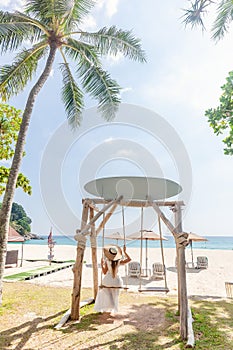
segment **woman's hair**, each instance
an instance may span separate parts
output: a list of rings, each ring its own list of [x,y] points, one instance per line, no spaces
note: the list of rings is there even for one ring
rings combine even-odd
[[[112,260],[111,263],[112,270],[113,278],[115,278],[117,273],[117,267],[119,263],[119,260],[114,260],[116,261]]]

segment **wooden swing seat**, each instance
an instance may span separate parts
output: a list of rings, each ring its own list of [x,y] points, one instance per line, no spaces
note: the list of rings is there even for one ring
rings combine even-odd
[[[126,290],[130,288],[127,287],[123,287],[125,286],[121,287],[111,287],[103,285],[100,285],[99,288],[101,289],[105,288],[110,289],[122,289]]]
[[[139,288],[138,291],[141,292],[163,292],[168,293],[169,291],[170,290],[166,287],[145,287],[143,288]]]

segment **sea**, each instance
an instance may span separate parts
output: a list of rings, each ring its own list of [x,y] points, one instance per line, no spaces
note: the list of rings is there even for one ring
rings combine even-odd
[[[200,249],[223,250],[233,250],[233,236],[206,236],[207,241],[197,242],[193,241],[192,245],[193,249]],[[77,246],[77,241],[71,236],[58,235],[54,235],[53,238],[55,245],[72,245]],[[41,236],[42,239],[35,239],[29,240],[24,242],[24,244],[41,245],[48,245],[48,236]],[[173,236],[164,236],[168,239],[162,242],[164,248],[175,248],[175,244]],[[141,244],[140,240],[126,240],[126,246],[130,248],[130,247],[135,248],[140,248]],[[116,243],[120,246],[124,245],[123,241],[119,240],[119,241],[108,239],[105,237],[104,241],[104,245],[109,244],[116,244]],[[148,239],[147,244],[148,248],[155,248],[160,247],[160,241],[149,241]],[[98,243],[98,247],[102,247],[103,243],[102,235],[97,238]],[[87,246],[91,246],[88,238],[87,240]],[[143,240],[143,247],[146,247],[146,242]],[[7,243],[11,245],[16,243]]]

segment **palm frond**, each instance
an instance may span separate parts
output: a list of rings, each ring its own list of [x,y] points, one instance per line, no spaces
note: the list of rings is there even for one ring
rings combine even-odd
[[[5,52],[9,50],[12,51],[17,49],[25,40],[29,40],[33,43],[37,41],[40,37],[43,32],[43,28],[40,23],[30,18],[19,12],[11,13],[0,11],[0,46],[1,52]]]
[[[64,22],[66,27],[70,27],[71,23],[75,21],[80,21],[80,19],[88,13],[90,9],[94,4],[94,0],[49,0],[51,1],[45,0],[28,0],[25,7],[26,13],[34,16],[38,19],[44,23],[51,25],[51,29],[53,25],[57,25],[58,21],[60,25]]]
[[[117,26],[113,26],[109,28],[104,27],[97,32],[93,33],[81,32],[80,36],[80,40],[83,40],[95,46],[100,54],[109,54],[116,55],[120,52],[121,53],[128,58],[142,62],[146,62],[145,53],[141,48],[140,40],[134,37],[131,31],[124,31],[115,27]]]
[[[88,14],[95,3],[95,1],[91,0],[74,0],[72,3],[66,17],[66,29],[71,31],[77,24],[81,22],[84,17]],[[71,1],[67,0],[64,2],[71,3],[69,2]]]
[[[80,125],[81,121],[81,113],[83,109],[84,105],[83,100],[83,95],[81,90],[80,90],[73,77],[69,66],[67,62],[60,64],[60,68],[63,76],[63,78],[62,99],[64,103],[68,119],[69,122],[72,127],[75,128]]]
[[[97,53],[94,47],[88,44],[78,41],[74,39],[68,38],[67,43],[68,44],[64,44],[64,47],[65,51],[70,58],[75,61],[80,57],[80,50],[85,53],[86,58],[90,61],[90,64],[100,65],[101,64]]]
[[[82,84],[86,92],[90,93],[91,96],[98,101],[98,109],[102,116],[108,121],[114,119],[120,103],[120,98],[119,94],[120,92],[120,88],[116,81],[112,79],[109,74],[100,67],[94,66],[89,66],[89,62],[87,61],[87,65],[82,65],[79,70],[80,76],[82,80]]]
[[[32,47],[34,48],[28,50],[24,49],[17,55],[15,61],[10,65],[5,65],[0,68],[0,94],[3,101],[8,100],[11,96],[16,95],[21,91],[22,91],[32,77],[37,68],[39,60],[46,54],[47,50],[47,42],[43,42],[39,44]]]
[[[230,22],[232,21],[233,17],[233,4],[232,0],[222,0],[217,9],[217,16],[212,29],[213,35],[213,39],[218,40],[220,40],[228,30]]]
[[[182,15],[184,25],[186,26],[189,25],[193,28],[197,26],[201,26],[204,31],[205,29],[204,23],[203,21],[203,17],[205,14],[207,10],[207,6],[208,7],[215,2],[211,0],[195,0],[195,1],[191,3],[191,7],[188,9],[184,9],[183,11],[185,12],[183,16]]]
[[[25,6],[25,13],[35,18],[52,29],[54,24],[58,24],[55,22],[62,18],[62,15],[64,7],[64,1],[60,0],[27,0]]]
[[[88,44],[82,43],[72,39],[69,39],[66,47],[65,48],[67,54],[73,59],[77,62],[77,72],[81,79],[82,85],[86,92],[90,94],[92,97],[98,101],[98,108],[101,113],[106,120],[110,120],[114,118],[120,102],[119,94],[120,92],[120,88],[116,81],[111,79],[109,74],[102,69],[101,64],[96,53],[94,48]]]

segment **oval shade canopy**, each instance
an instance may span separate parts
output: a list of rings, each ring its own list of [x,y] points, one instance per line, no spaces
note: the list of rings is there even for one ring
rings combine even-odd
[[[162,178],[148,177],[142,177],[122,176],[120,177],[115,177],[101,178],[93,180],[85,184],[84,189],[89,193],[96,196],[99,196],[107,200],[111,199],[115,199],[121,195],[128,200],[156,200],[168,198],[176,195],[182,191],[182,187],[174,181]]]

